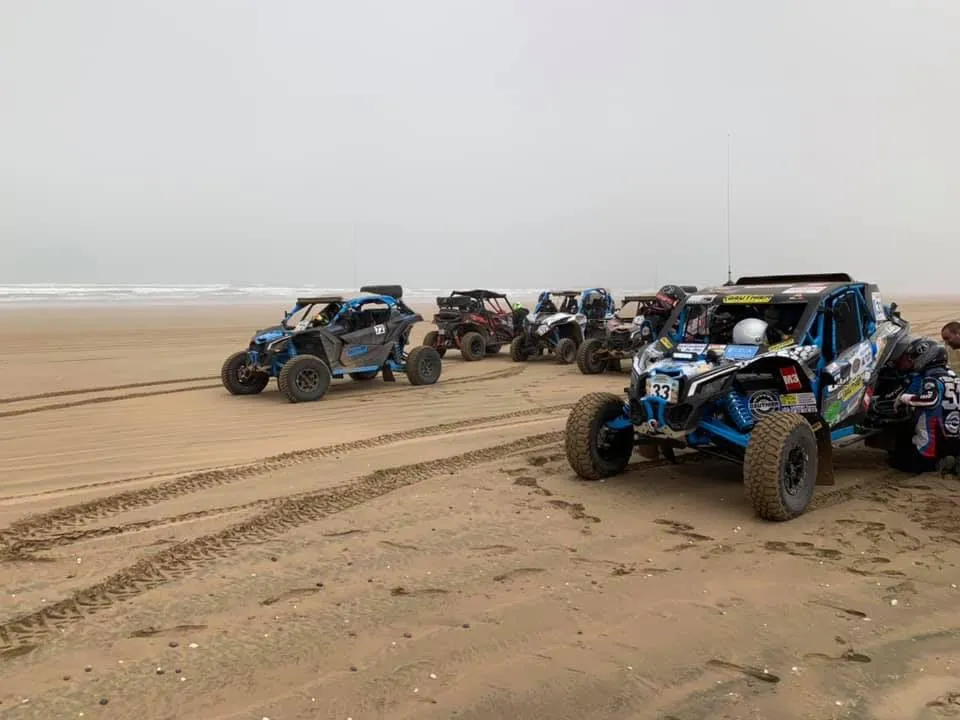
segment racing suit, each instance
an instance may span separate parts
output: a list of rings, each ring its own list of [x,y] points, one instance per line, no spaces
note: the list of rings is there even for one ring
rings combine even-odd
[[[960,378],[950,369],[943,367],[933,367],[915,375],[897,402],[916,410],[916,421],[912,438],[912,444],[916,452],[915,463],[905,462],[911,467],[900,467],[905,470],[920,472],[933,470],[943,457],[960,455]]]

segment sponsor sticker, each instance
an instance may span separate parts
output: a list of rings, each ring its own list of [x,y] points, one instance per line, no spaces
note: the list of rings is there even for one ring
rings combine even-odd
[[[673,347],[673,343],[670,339],[666,337],[662,337],[659,342],[662,347],[667,350],[671,349]]]
[[[839,418],[842,407],[840,402],[834,400],[826,409],[823,414],[823,416],[827,423],[833,425]]]
[[[707,343],[681,343],[677,345],[677,350],[684,353],[691,353],[695,355],[701,354],[705,352],[707,348]]]
[[[728,304],[758,304],[769,303],[772,299],[772,295],[728,295],[723,298],[723,303]]]
[[[841,389],[839,395],[840,402],[846,402],[856,395],[862,390],[864,389],[864,382],[862,378],[858,378]]]
[[[715,301],[716,295],[710,294],[696,294],[690,296],[687,300],[687,304],[709,304]]]
[[[365,354],[368,349],[366,345],[357,345],[359,346],[354,346],[347,349],[347,353],[348,357],[353,357]]]
[[[814,393],[790,393],[780,396],[780,406],[782,411],[792,412],[802,414],[815,414],[817,411],[817,405]]]
[[[883,304],[882,297],[879,292],[872,292],[872,302],[875,318],[877,322],[883,322],[887,319]]]
[[[788,392],[794,392],[802,389],[802,384],[796,369],[791,367],[787,368],[780,368],[780,373],[785,387]]]
[[[826,290],[828,286],[822,285],[803,285],[786,288],[782,294],[791,295],[818,294]]]
[[[732,360],[747,360],[756,356],[759,350],[759,346],[745,345],[727,345],[724,354],[724,358]]]
[[[756,420],[767,414],[781,410],[780,396],[775,392],[768,390],[762,390],[751,394],[748,403],[749,408],[752,415]]]
[[[694,357],[694,355],[688,352],[679,351],[675,351],[672,355],[673,359],[692,360]]]
[[[944,419],[943,424],[945,434],[956,437],[956,436],[960,435],[960,411],[954,410],[946,415]]]
[[[768,349],[769,352],[772,352],[782,350],[792,346],[795,344],[795,340],[791,338],[790,339],[771,345]]]

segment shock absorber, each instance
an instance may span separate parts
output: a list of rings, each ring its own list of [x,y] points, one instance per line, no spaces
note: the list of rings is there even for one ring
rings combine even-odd
[[[719,402],[720,406],[724,409],[739,431],[744,432],[748,430],[753,423],[752,415],[747,398],[737,391],[731,391]]]

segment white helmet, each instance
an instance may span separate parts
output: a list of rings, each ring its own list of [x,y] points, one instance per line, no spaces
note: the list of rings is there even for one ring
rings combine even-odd
[[[737,323],[733,330],[732,337],[734,344],[743,345],[753,345],[758,346],[763,345],[766,339],[766,332],[769,325],[764,320],[757,318],[747,318]]]

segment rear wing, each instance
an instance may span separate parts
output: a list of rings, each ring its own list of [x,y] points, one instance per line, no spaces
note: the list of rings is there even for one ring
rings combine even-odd
[[[657,296],[654,294],[647,294],[643,295],[631,295],[625,296],[622,300],[622,306],[632,302],[644,303],[645,302],[654,300]]]
[[[808,283],[850,283],[855,282],[848,273],[824,273],[822,274],[796,274],[753,276],[744,276],[737,279],[734,285],[750,286],[755,285],[788,285]]]
[[[478,307],[479,302],[476,298],[469,296],[456,295],[454,296],[437,296],[436,302],[439,309],[444,310],[467,311]]]
[[[341,296],[318,296],[314,297],[303,297],[297,298],[296,303],[301,306],[320,304],[325,304],[343,302],[344,298]]]

